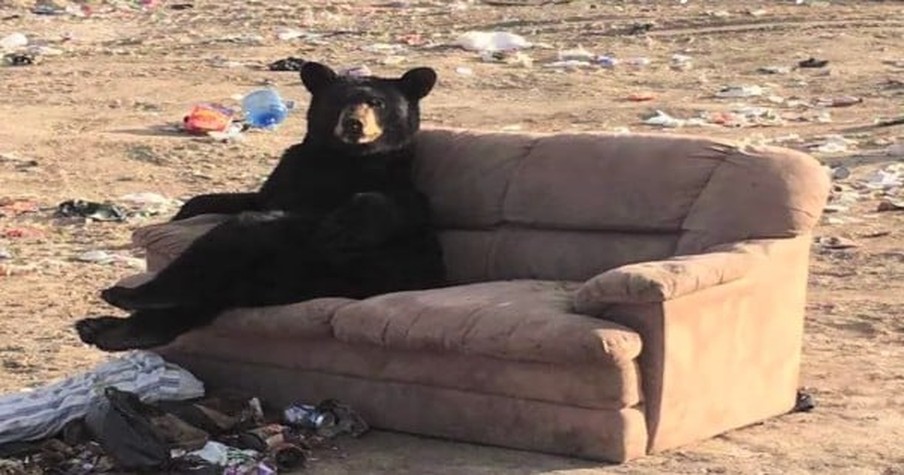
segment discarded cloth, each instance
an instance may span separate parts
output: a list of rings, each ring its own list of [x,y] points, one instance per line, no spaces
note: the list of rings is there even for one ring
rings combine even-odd
[[[124,391],[135,392],[143,402],[192,399],[204,396],[204,386],[198,379],[184,369],[166,362],[157,354],[146,351],[133,351],[102,364],[90,371],[38,389],[0,396],[0,444],[17,441],[35,440],[52,436],[59,432],[68,422],[85,416],[89,408],[102,401],[104,388],[111,386]]]

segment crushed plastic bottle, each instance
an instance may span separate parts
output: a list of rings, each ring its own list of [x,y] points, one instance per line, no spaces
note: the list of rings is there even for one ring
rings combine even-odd
[[[242,100],[242,107],[245,117],[245,122],[252,127],[269,129],[276,126],[284,121],[288,115],[289,109],[287,105],[275,90],[271,88],[266,88],[254,91],[245,96]]]
[[[317,407],[311,405],[297,404],[292,404],[284,410],[284,420],[287,424],[308,429],[318,429],[335,424],[335,417],[331,412],[319,410]]]

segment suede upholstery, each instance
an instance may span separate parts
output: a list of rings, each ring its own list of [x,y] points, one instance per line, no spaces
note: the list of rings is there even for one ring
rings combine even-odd
[[[819,219],[828,191],[828,179],[818,162],[803,153],[777,148],[751,148],[701,137],[671,135],[557,134],[511,134],[437,129],[421,131],[417,139],[416,181],[430,198],[440,232],[451,285],[440,289],[389,294],[359,301],[338,298],[318,299],[287,306],[233,310],[206,329],[196,330],[158,351],[200,375],[210,387],[241,387],[277,404],[334,397],[354,405],[375,427],[618,462],[684,444],[786,412],[794,405],[799,369],[811,229]],[[201,216],[186,221],[148,226],[135,232],[134,241],[148,250],[149,272],[159,270],[223,217]]]

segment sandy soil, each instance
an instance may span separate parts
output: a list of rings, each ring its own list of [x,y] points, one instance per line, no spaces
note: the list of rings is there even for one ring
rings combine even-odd
[[[303,114],[296,113],[276,132],[248,134],[243,142],[225,144],[168,132],[164,126],[180,120],[195,101],[235,102],[234,96],[271,81],[303,110],[308,100],[296,74],[265,71],[257,67],[292,54],[342,67],[364,64],[379,74],[397,74],[412,65],[429,65],[440,71],[440,84],[423,104],[426,123],[500,130],[656,130],[641,121],[655,108],[686,119],[704,111],[728,111],[734,103],[774,108],[787,122],[779,127],[686,127],[680,131],[777,143],[803,149],[825,142],[822,137],[904,112],[904,3],[858,0],[821,2],[767,1],[576,1],[562,5],[494,6],[462,2],[304,2],[232,1],[195,1],[193,9],[175,10],[165,2],[143,12],[124,2],[116,12],[97,2],[92,18],[34,15],[19,3],[0,0],[0,38],[17,31],[60,52],[31,66],[0,68],[0,205],[31,199],[41,209],[16,216],[9,207],[0,219],[0,247],[13,255],[0,263],[0,390],[11,391],[84,370],[106,356],[80,344],[70,326],[77,317],[108,310],[97,297],[98,289],[134,271],[128,258],[105,264],[79,262],[74,258],[92,249],[141,258],[127,246],[132,229],[165,218],[167,213],[115,224],[53,219],[55,205],[67,199],[116,200],[127,193],[152,192],[176,199],[203,192],[253,189],[272,167],[279,152],[303,134]],[[615,468],[582,461],[384,433],[343,443],[343,455],[331,454],[313,463],[309,473],[455,474],[460,473],[771,473],[904,474],[904,282],[904,211],[875,213],[879,200],[901,195],[900,187],[883,192],[863,188],[874,172],[902,160],[885,152],[904,141],[904,125],[845,135],[856,142],[844,153],[813,153],[830,165],[845,164],[853,174],[838,183],[842,210],[826,215],[817,235],[850,238],[859,246],[836,250],[814,245],[802,384],[811,389],[819,405],[815,412],[789,415]],[[530,49],[534,67],[481,62],[475,53],[441,46],[468,29],[512,31],[550,47]],[[561,71],[544,67],[558,51],[580,45],[593,52],[652,59],[647,67]],[[728,84],[756,84],[769,89],[762,97],[730,100],[714,98],[712,94]],[[860,96],[862,104],[828,109],[832,122],[816,121],[819,110],[804,106],[818,98]],[[830,60],[829,66],[767,76],[756,69],[769,65],[792,66],[812,56]],[[375,43],[397,44],[413,33],[427,44],[392,52],[371,49]],[[319,38],[277,39],[281,26],[325,34]],[[673,53],[693,57],[691,69],[673,70],[668,66]],[[655,23],[648,34],[626,34],[635,23]],[[652,91],[654,101],[632,102],[628,95]],[[24,226],[38,236],[15,237]],[[455,71],[471,67],[472,76]]]

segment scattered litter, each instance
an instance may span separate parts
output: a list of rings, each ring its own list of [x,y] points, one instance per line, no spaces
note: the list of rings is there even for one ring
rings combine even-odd
[[[379,43],[373,43],[375,44],[368,45],[361,48],[365,52],[385,54],[393,55],[397,55],[406,52],[406,46],[401,44]]]
[[[8,249],[4,247],[0,247],[0,260],[8,260],[13,258],[13,256],[12,252]]]
[[[851,239],[843,237],[830,236],[816,237],[816,243],[824,249],[835,250],[849,249],[859,247],[860,245]]]
[[[460,75],[465,76],[470,76],[474,75],[474,72],[472,68],[466,67],[456,67],[455,72]]]
[[[81,200],[71,200],[58,204],[57,215],[61,217],[79,217],[89,219],[96,221],[112,221],[121,222],[126,220],[126,215],[124,211],[115,205],[108,203],[100,203]]]
[[[840,166],[830,168],[830,175],[833,180],[843,180],[849,178],[851,175],[850,169],[842,165]]]
[[[249,127],[248,124],[234,122],[224,131],[209,131],[206,135],[214,141],[221,142],[240,141],[244,139],[242,132],[246,131]]]
[[[640,68],[645,67],[651,64],[651,59],[644,57],[633,57],[625,60],[624,63],[628,66],[636,68]]]
[[[284,410],[284,421],[289,425],[316,431],[318,435],[328,438],[333,438],[342,434],[347,434],[353,437],[359,437],[369,430],[368,424],[356,413],[350,407],[333,400],[325,400],[315,406],[300,404],[292,404]]]
[[[407,61],[407,57],[400,55],[390,55],[379,59],[378,62],[382,65],[393,66],[401,64]]]
[[[686,121],[682,119],[675,118],[660,110],[656,110],[654,115],[644,120],[644,124],[651,125],[660,126],[668,128],[675,128],[682,127]]]
[[[897,200],[885,199],[880,201],[877,207],[877,211],[879,212],[900,211],[904,211],[904,200]]]
[[[902,181],[902,170],[894,165],[892,165],[882,169],[877,170],[868,176],[864,184],[868,188],[876,190],[886,190],[904,186],[904,181]]]
[[[594,60],[595,55],[591,52],[588,51],[581,46],[578,46],[577,48],[559,51],[557,55],[560,62],[577,61],[590,64],[589,63]]]
[[[305,32],[291,28],[284,27],[279,29],[277,33],[277,38],[284,41],[287,41],[299,38],[305,36]]]
[[[36,60],[36,56],[29,54],[14,54],[10,53],[3,56],[4,63],[9,66],[17,67],[33,65]]]
[[[823,207],[824,212],[828,214],[831,213],[839,213],[848,211],[849,207],[841,205],[833,204],[829,204]]]
[[[507,51],[484,51],[480,56],[482,61],[486,62],[501,63],[520,66],[522,67],[529,68],[533,66],[533,59],[527,54],[521,51],[509,50]]]
[[[300,72],[302,67],[306,61],[303,59],[295,57],[289,57],[275,61],[267,66],[270,71],[287,71]]]
[[[18,227],[8,228],[0,232],[0,237],[11,239],[15,238],[18,239],[39,239],[45,237],[45,232],[40,228],[25,226],[20,226]]]
[[[39,211],[38,203],[28,200],[12,200],[0,198],[0,217],[13,217],[29,213],[33,213]]]
[[[283,122],[286,118],[289,112],[289,108],[279,95],[277,91],[271,88],[266,88],[254,91],[245,96],[242,100],[242,106],[245,122],[252,127],[259,128],[270,129]]]
[[[825,137],[823,142],[812,147],[814,151],[827,154],[846,153],[851,145],[857,145],[856,141],[848,139],[840,135],[830,135]]]
[[[863,99],[858,97],[850,96],[838,96],[840,97],[828,98],[820,98],[815,101],[815,105],[821,107],[846,107],[862,103]]]
[[[516,34],[505,32],[492,32],[470,31],[460,35],[456,40],[454,44],[466,50],[482,52],[485,51],[498,51],[515,50],[529,48],[533,45],[523,37]]]
[[[240,450],[215,441],[208,441],[202,448],[196,451],[187,453],[187,455],[197,457],[211,464],[225,467],[236,464],[236,461],[245,462],[253,460],[258,456],[258,452],[253,450]]]
[[[717,18],[726,18],[732,15],[731,14],[731,13],[725,10],[718,10],[714,11],[710,10],[705,12],[706,15]]]
[[[648,33],[650,31],[656,26],[655,23],[649,22],[645,23],[636,23],[631,26],[628,32],[629,35],[635,35]]]
[[[565,60],[563,61],[557,61],[550,63],[544,65],[544,67],[556,69],[578,69],[592,66],[590,62],[579,60]]]
[[[418,46],[425,45],[426,41],[421,34],[415,33],[406,34],[400,35],[396,38],[399,42],[409,46]]]
[[[714,124],[729,127],[747,127],[756,126],[763,127],[784,125],[785,123],[777,112],[771,108],[761,107],[746,106],[737,108],[727,112],[703,112],[699,118],[710,124]]]
[[[358,65],[340,69],[338,72],[339,75],[351,77],[366,77],[374,75],[369,67],[365,65]]]
[[[25,391],[0,396],[0,406],[4,413],[10,414],[29,408],[29,424],[22,424],[20,418],[0,418],[0,444],[19,441],[29,441],[52,436],[61,431],[67,423],[86,415],[88,408],[100,402],[103,395],[95,390],[99,387],[112,386],[124,391],[135,391],[143,401],[148,403],[163,400],[179,400],[196,398],[204,395],[204,385],[184,369],[165,361],[158,355],[149,351],[136,350],[101,364],[86,373],[79,374],[49,385]]]
[[[762,87],[755,85],[733,85],[731,86],[725,86],[714,95],[719,98],[746,98],[760,96],[765,92]]]
[[[636,92],[638,93],[633,93],[627,96],[627,100],[635,102],[640,102],[653,100],[656,96],[651,92]]]
[[[16,32],[3,37],[0,41],[0,49],[8,51],[13,51],[23,47],[27,46],[29,42],[27,37],[22,33]]]
[[[758,68],[757,72],[764,74],[778,75],[781,74],[787,74],[791,72],[791,68],[784,66],[764,66]]]
[[[105,251],[99,250],[94,250],[85,252],[79,255],[75,258],[77,261],[84,262],[106,264],[114,261],[114,256]]]
[[[692,68],[692,57],[686,55],[680,54],[673,54],[670,61],[670,69],[680,71],[688,70]]]
[[[208,62],[212,67],[221,68],[236,68],[244,66],[244,63],[237,61],[230,60],[226,58],[220,56],[216,56],[209,59]]]
[[[769,11],[765,9],[760,9],[752,10],[748,10],[746,13],[751,16],[758,17],[766,15]]]
[[[233,110],[218,104],[208,103],[201,103],[193,106],[190,112],[183,119],[182,127],[186,132],[194,134],[205,134],[209,132],[221,132],[227,129],[232,122],[234,114]]]
[[[791,411],[792,412],[808,412],[812,411],[816,407],[815,402],[811,394],[800,388],[797,392],[795,405]],[[798,4],[800,4],[802,0],[798,0]]]
[[[600,55],[595,58],[595,62],[602,67],[607,68],[614,68],[620,62],[616,58],[611,56],[605,55]]]
[[[827,60],[817,59],[813,57],[798,62],[798,66],[802,68],[822,68],[828,65],[829,61]]]

